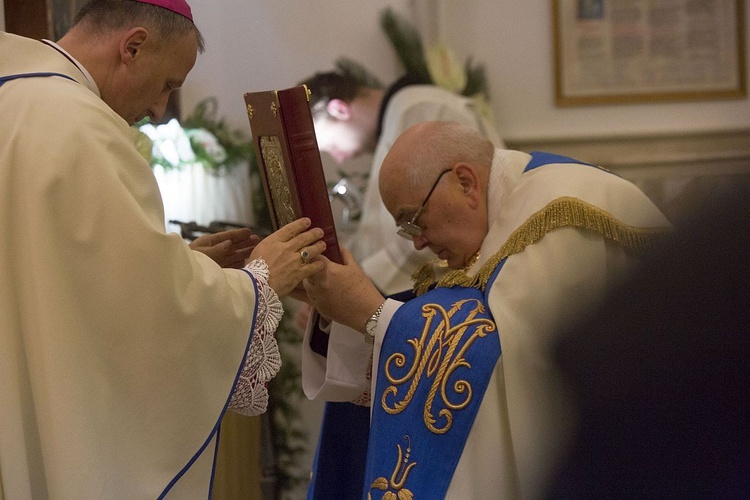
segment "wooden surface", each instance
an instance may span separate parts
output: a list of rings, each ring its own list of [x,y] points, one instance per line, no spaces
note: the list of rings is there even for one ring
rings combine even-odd
[[[47,5],[45,0],[4,0],[5,18],[5,31],[35,39],[49,38],[47,11]]]
[[[248,417],[229,411],[225,414],[221,427],[221,433],[213,489],[213,500],[261,499],[259,446],[260,438],[260,417]]]

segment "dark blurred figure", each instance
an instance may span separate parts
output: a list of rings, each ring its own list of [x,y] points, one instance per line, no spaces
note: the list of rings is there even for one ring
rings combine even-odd
[[[750,259],[750,181],[747,176],[737,176],[732,187],[701,194],[675,224],[678,229],[675,238],[645,261],[633,278],[606,300],[603,308],[582,326],[583,333],[567,336],[556,357],[569,378],[579,403],[579,434],[568,458],[562,465],[555,485],[548,494],[550,499],[625,498],[674,498],[729,499],[750,498]]]

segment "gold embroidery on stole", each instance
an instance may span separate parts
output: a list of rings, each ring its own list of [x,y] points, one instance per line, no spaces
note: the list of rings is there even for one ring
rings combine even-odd
[[[384,476],[376,478],[370,486],[370,490],[377,489],[385,492],[382,498],[384,500],[411,500],[415,497],[412,492],[404,487],[409,474],[417,464],[416,462],[409,462],[411,451],[411,439],[409,435],[405,435],[404,439],[408,442],[405,455],[400,444],[396,444],[398,451],[398,458],[389,482]],[[368,500],[372,500],[372,494],[368,490]],[[390,488],[399,492],[385,491]]]
[[[423,419],[426,426],[434,434],[445,434],[452,426],[454,412],[465,408],[471,401],[473,392],[471,384],[466,380],[461,379],[452,384],[454,394],[463,395],[462,401],[451,402],[448,385],[452,375],[459,367],[472,368],[465,358],[466,353],[476,340],[495,330],[495,325],[492,320],[485,318],[476,319],[476,315],[485,312],[484,304],[476,299],[465,299],[457,302],[448,311],[439,304],[426,304],[422,306],[422,315],[425,319],[425,324],[419,338],[407,339],[414,352],[414,360],[412,365],[404,376],[399,378],[392,375],[392,367],[402,368],[406,366],[406,355],[399,352],[393,354],[385,361],[384,370],[386,380],[391,384],[383,393],[381,400],[382,407],[388,414],[398,414],[410,404],[423,376],[433,379],[423,408]],[[458,310],[470,303],[474,303],[474,308],[463,322],[451,326],[451,319]],[[432,410],[438,392],[444,407],[437,415],[445,420],[445,425],[441,427],[436,426],[437,420],[433,415]],[[398,387],[408,383],[409,387],[402,399],[394,402],[392,406],[387,403],[390,395],[394,401],[398,398]],[[458,346],[467,330],[471,326],[476,326],[473,332],[459,350]],[[432,325],[436,317],[439,322],[433,332]]]

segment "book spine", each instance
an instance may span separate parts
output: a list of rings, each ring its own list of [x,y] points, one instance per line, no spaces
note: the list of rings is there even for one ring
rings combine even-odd
[[[327,246],[324,256],[337,263],[343,262],[336,235],[335,225],[328,194],[328,189],[319,152],[308,101],[303,87],[296,87],[285,91],[279,91],[279,100],[283,127],[286,132],[289,150],[294,167],[289,173],[294,176],[298,199],[304,215],[311,219],[313,227],[320,227],[324,232],[323,239]]]

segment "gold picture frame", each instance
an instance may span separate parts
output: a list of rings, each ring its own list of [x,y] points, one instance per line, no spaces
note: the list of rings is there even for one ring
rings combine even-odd
[[[741,99],[747,96],[745,63],[744,0],[634,0],[616,3],[611,0],[551,0],[555,72],[555,102],[559,106],[725,99]]]

